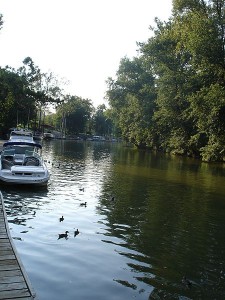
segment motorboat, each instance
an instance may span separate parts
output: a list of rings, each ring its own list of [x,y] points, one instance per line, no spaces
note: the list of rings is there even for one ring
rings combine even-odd
[[[105,137],[96,135],[95,134],[92,138],[93,141],[105,141]]]
[[[47,185],[50,175],[41,153],[42,149],[42,145],[34,141],[32,132],[24,130],[16,130],[11,132],[9,140],[3,144],[3,149],[1,153],[0,166],[0,182],[6,184],[27,185],[42,186]]]
[[[46,140],[53,140],[54,139],[54,135],[50,132],[45,132],[43,136],[43,139]]]

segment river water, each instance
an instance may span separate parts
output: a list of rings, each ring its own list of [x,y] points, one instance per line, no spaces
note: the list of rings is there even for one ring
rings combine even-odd
[[[225,299],[225,170],[223,164],[208,164],[187,158],[168,156],[161,153],[142,152],[116,143],[63,141],[57,140],[43,143],[43,154],[51,173],[51,179],[46,189],[1,187],[7,212],[10,230],[17,249],[39,300],[77,300],[182,299]],[[67,230],[69,238],[57,238]],[[75,229],[79,229],[79,235],[74,235]],[[64,221],[58,221],[63,215]],[[185,275],[188,280],[181,280]],[[87,206],[81,206],[85,201]]]

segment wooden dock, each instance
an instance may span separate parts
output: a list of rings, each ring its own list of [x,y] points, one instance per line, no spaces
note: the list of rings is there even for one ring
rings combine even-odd
[[[13,299],[16,300],[31,300],[35,298],[35,294],[33,290],[22,263],[17,252],[10,234],[5,209],[2,193],[0,191],[0,300],[4,299],[5,300]]]

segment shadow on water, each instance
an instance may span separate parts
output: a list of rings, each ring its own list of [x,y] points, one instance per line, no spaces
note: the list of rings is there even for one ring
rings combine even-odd
[[[103,222],[106,227],[103,242],[113,244],[118,247],[117,253],[129,259],[127,266],[134,275],[130,282],[119,279],[115,279],[118,283],[136,290],[139,282],[143,282],[154,288],[148,299],[179,299],[183,296],[193,299],[220,299],[224,296],[225,284],[224,280],[225,274],[225,239],[222,229],[225,225],[225,215],[224,190],[220,185],[224,179],[223,167],[219,166],[220,171],[215,171],[218,166],[214,165],[206,173],[206,165],[194,160],[178,158],[165,159],[165,156],[159,154],[153,155],[132,151],[126,155],[121,149],[121,155],[115,159],[121,163],[115,165],[110,178],[105,182],[98,209],[99,213],[105,217]],[[181,279],[185,276],[190,277],[191,284],[188,288]],[[110,201],[110,194],[112,190],[116,201]],[[223,175],[215,180],[215,172],[217,177]]]
[[[38,187],[34,187],[27,185],[21,185],[23,186],[15,185],[1,185],[0,187],[2,192],[6,209],[7,217],[9,224],[15,224],[20,225],[25,227],[28,221],[35,218],[37,211],[41,210],[41,206],[47,201],[48,186]],[[13,235],[13,239],[21,240],[21,238]],[[44,202],[40,200],[45,198]],[[23,231],[24,234],[28,231]]]

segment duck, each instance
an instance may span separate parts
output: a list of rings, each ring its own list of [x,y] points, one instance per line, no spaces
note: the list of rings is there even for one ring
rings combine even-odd
[[[75,237],[79,234],[79,230],[77,228],[74,233],[74,237]]]
[[[192,282],[191,284],[190,280],[187,279],[185,275],[184,277],[183,275],[182,282],[186,287],[190,289],[192,286]]]
[[[84,192],[84,188],[80,188],[79,190]]]
[[[68,237],[68,233],[70,232],[66,231],[64,232],[66,233],[57,234],[59,235],[58,239],[64,238],[67,239]]]
[[[59,218],[59,222],[60,222],[64,221],[64,217],[63,216]]]
[[[81,206],[85,206],[86,208],[87,202],[84,202],[79,205]]]
[[[114,201],[115,199],[115,197],[113,195],[111,198],[111,201]]]

